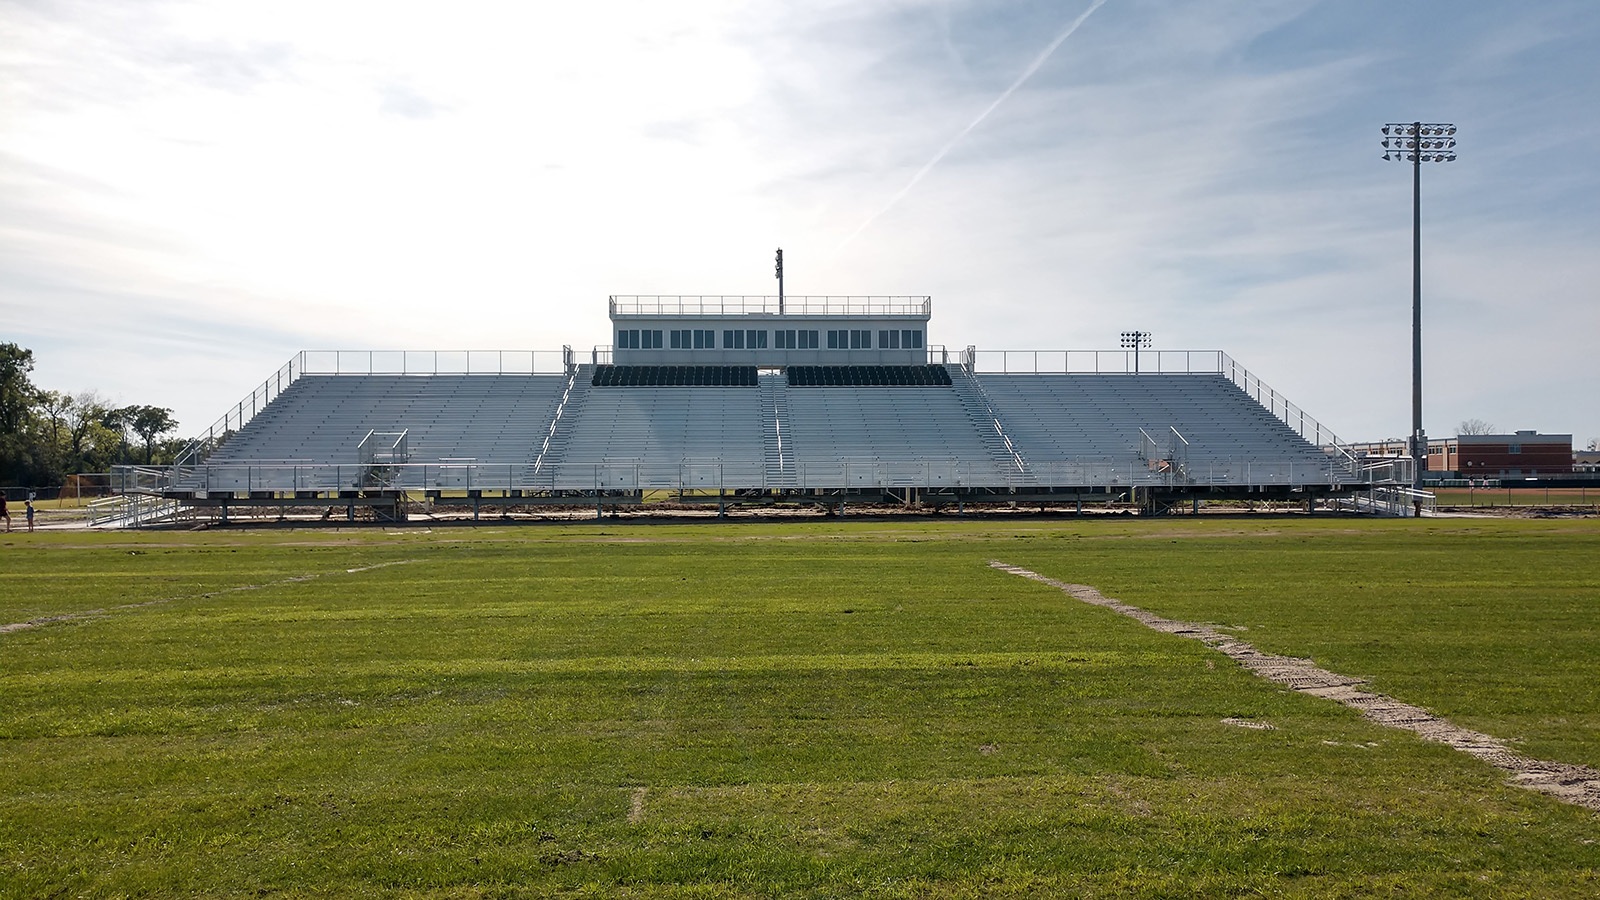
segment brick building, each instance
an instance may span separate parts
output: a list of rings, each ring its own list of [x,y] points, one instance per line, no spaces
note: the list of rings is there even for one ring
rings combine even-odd
[[[1574,460],[1571,434],[1539,434],[1535,431],[1527,430],[1509,434],[1462,435],[1442,440],[1430,441],[1428,449],[1428,473],[1448,477],[1469,478],[1488,477],[1524,477],[1572,474]]]
[[[1462,435],[1429,441],[1425,476],[1433,478],[1493,478],[1565,475],[1574,473],[1574,457],[1571,434],[1550,435],[1528,430],[1509,434]],[[1401,458],[1407,456],[1406,441],[1394,440],[1354,444],[1350,448],[1360,456]]]

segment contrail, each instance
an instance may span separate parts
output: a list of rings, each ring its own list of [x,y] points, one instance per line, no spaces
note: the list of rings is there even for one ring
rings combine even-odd
[[[1108,0],[1093,0],[1090,6],[1067,26],[1034,60],[1024,71],[975,118],[949,141],[926,163],[913,176],[884,206],[870,216],[840,244],[838,250],[842,250],[873,223],[878,218],[890,210],[914,187],[964,138],[980,124],[1042,67],[1057,48],[1079,28],[1087,18],[1103,5]]]

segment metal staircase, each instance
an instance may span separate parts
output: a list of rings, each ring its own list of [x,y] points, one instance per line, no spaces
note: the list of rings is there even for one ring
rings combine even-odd
[[[1026,461],[1007,434],[1000,418],[982,387],[967,366],[952,363],[945,366],[951,375],[952,386],[963,407],[979,434],[980,440],[994,462],[1011,478],[1020,483],[1033,483],[1035,478]]]
[[[768,488],[791,488],[797,485],[796,468],[789,414],[787,382],[784,375],[777,373],[759,375],[759,386],[763,427],[765,483]]]
[[[590,390],[593,366],[589,364],[573,364],[570,369],[567,386],[555,409],[546,435],[533,463],[529,468],[526,480],[529,485],[536,487],[554,485],[560,464],[564,460],[566,448],[574,423],[580,417]]]

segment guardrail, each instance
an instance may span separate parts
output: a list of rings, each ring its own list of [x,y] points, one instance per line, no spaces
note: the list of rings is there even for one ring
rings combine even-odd
[[[183,510],[183,506],[178,501],[150,495],[132,494],[103,498],[92,501],[87,505],[88,521],[92,527],[104,527],[108,526],[137,528],[143,525],[166,520]]]
[[[389,351],[303,350],[296,357],[302,361],[302,375],[370,375],[567,374],[570,363],[570,347],[559,351],[509,350]]]
[[[1144,459],[1029,461],[1026,473],[988,462],[950,459],[909,461],[868,458],[843,458],[823,463],[790,463],[780,483],[770,482],[764,461],[688,460],[656,463],[623,460],[577,463],[547,463],[537,472],[527,463],[504,464],[457,461],[376,466],[311,464],[282,461],[245,461],[177,467],[163,472],[162,485],[140,484],[141,491],[192,493],[198,500],[216,495],[314,495],[373,490],[462,492],[668,490],[830,490],[860,488],[1105,488],[1193,486],[1294,487],[1309,485],[1357,486],[1375,482],[1352,475],[1331,458],[1324,466],[1295,461],[1215,460],[1187,464],[1181,473],[1154,471]]]
[[[225,440],[305,373],[305,351],[301,351],[258,387],[209,427],[205,433],[192,440],[176,457],[175,465],[183,465],[202,461]]]
[[[841,315],[931,317],[931,298],[926,296],[854,295],[832,296],[785,296],[781,302],[777,296],[751,295],[692,295],[646,296],[614,295],[609,298],[609,311],[612,316],[623,315],[657,316],[702,315],[728,316],[760,314],[794,316],[836,316]]]
[[[1333,433],[1225,354],[1218,350],[1220,364],[1224,366],[1223,374],[1274,415],[1287,424],[1305,439],[1339,457],[1352,472],[1362,467],[1351,449]]]
[[[1180,373],[1222,373],[1227,355],[1220,350],[1140,350],[1136,366],[1134,350],[980,350],[969,345],[962,355],[962,364],[975,373],[1012,374],[1134,374],[1136,370],[1141,374]]]

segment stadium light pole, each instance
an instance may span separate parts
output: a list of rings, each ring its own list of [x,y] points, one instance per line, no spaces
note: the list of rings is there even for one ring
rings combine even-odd
[[[783,254],[782,248],[778,248],[776,252],[775,263],[775,275],[778,282],[778,311],[779,315],[784,315]]]
[[[1139,374],[1139,351],[1141,347],[1148,349],[1151,345],[1152,333],[1142,331],[1126,331],[1121,333],[1121,346],[1125,349],[1132,349],[1134,356],[1134,374]]]
[[[1420,169],[1423,162],[1450,162],[1456,159],[1456,126],[1449,123],[1389,123],[1382,127],[1385,161],[1410,161],[1413,165],[1413,327],[1412,345],[1413,369],[1411,453],[1413,461],[1413,490],[1421,490],[1427,450],[1426,438],[1422,423],[1422,374],[1420,242]]]

